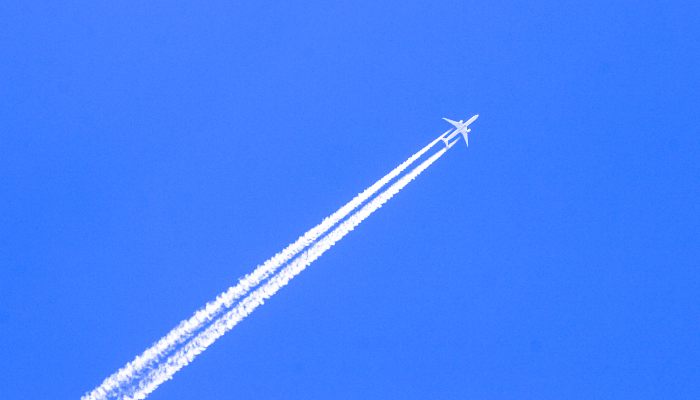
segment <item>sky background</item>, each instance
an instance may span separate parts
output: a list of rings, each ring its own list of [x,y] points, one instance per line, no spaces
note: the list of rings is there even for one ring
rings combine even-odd
[[[150,399],[471,398],[486,399],[697,398],[700,394],[700,259],[699,12],[697,2],[600,1],[572,2],[357,1],[58,2],[10,1],[0,4],[0,307],[0,396],[4,399],[77,399],[219,293],[449,127],[440,118],[461,119],[479,113],[468,148],[458,144],[422,176],[189,366],[151,395]]]

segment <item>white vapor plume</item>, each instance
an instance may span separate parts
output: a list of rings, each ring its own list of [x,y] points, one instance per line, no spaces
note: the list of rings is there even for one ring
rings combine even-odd
[[[442,135],[433,141],[355,197],[321,222],[301,236],[294,242],[259,266],[252,272],[242,277],[236,285],[229,288],[196,312],[188,319],[183,321],[141,354],[104,380],[102,384],[83,396],[80,400],[100,400],[116,397],[123,387],[141,378],[144,372],[149,370],[208,323],[215,319],[223,311],[231,307],[234,302],[266,279],[283,265],[315,241],[404,171],[422,156],[440,140]]]
[[[266,282],[243,299],[232,309],[224,314],[177,351],[164,362],[160,364],[152,371],[141,379],[138,386],[125,390],[125,398],[130,400],[143,399],[156,389],[159,385],[168,380],[178,371],[190,363],[197,356],[261,305],[318,258],[407,185],[445,153],[448,148],[444,148],[437,152],[398,180],[383,192],[378,195],[327,235],[321,239]]]

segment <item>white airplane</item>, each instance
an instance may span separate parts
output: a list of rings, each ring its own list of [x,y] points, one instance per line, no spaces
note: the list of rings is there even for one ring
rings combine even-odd
[[[450,141],[459,135],[462,134],[468,147],[468,133],[472,131],[469,129],[469,125],[475,121],[479,117],[478,113],[465,122],[463,120],[457,121],[451,120],[447,118],[443,118],[443,119],[457,128],[454,131],[445,133],[442,139],[448,148],[452,147],[456,141],[450,143]]]

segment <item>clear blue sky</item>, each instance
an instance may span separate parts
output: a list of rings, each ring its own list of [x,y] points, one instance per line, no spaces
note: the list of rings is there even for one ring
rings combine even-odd
[[[444,130],[443,116],[460,119],[480,112],[468,149],[460,145],[270,301],[152,395],[152,399],[472,398],[485,399],[698,398],[700,391],[699,179],[700,175],[698,6],[696,2],[465,2],[459,1],[401,2],[74,2],[70,3],[19,1],[0,4],[0,334],[0,396],[4,399],[77,399],[205,303]]]

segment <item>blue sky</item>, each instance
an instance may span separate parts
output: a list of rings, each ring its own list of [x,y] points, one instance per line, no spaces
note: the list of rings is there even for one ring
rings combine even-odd
[[[444,130],[443,116],[457,119],[480,113],[468,147],[456,146],[434,166],[256,312],[150,397],[155,399],[250,398],[279,399],[338,398],[478,398],[482,399],[697,398],[700,391],[698,204],[700,167],[698,125],[698,6],[693,2],[268,2],[75,2],[68,4],[26,1],[2,3],[0,37],[0,340],[2,398],[76,398],[91,389],[179,322]]]

